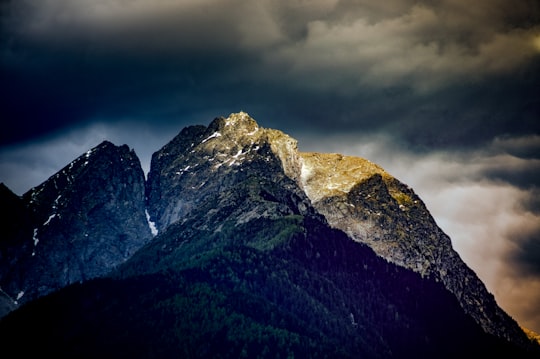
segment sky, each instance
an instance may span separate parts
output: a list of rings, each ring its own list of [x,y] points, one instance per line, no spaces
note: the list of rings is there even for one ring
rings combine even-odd
[[[214,118],[245,110],[264,127],[280,129],[298,140],[300,150],[341,153],[369,158],[417,191],[441,228],[452,238],[453,246],[487,286],[502,307],[521,324],[540,333],[540,95],[540,3],[536,0],[422,0],[256,0],[0,0],[0,180],[19,195],[36,186],[88,149],[106,140],[134,148],[147,172],[151,155],[187,125],[208,123]]]

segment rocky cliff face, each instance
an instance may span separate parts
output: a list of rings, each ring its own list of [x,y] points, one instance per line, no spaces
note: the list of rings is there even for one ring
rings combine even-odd
[[[4,188],[0,190],[2,197],[2,212],[9,215],[3,219],[7,234],[2,240],[0,250],[0,287],[17,304],[24,303],[72,283],[103,275],[130,257],[134,252],[151,239],[151,233],[145,218],[144,177],[138,158],[127,146],[118,147],[108,142],[104,142],[78,158],[39,186],[32,189],[20,198]]]

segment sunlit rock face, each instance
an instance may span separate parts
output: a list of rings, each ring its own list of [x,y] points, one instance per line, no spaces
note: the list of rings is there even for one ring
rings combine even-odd
[[[9,220],[17,231],[12,231],[0,242],[0,284],[5,295],[9,296],[15,304],[21,304],[73,283],[103,275],[132,256],[134,252],[151,239],[151,233],[145,218],[144,175],[136,154],[126,146],[116,146],[109,142],[104,142],[76,159],[42,184],[32,189],[20,197],[13,195],[10,201],[2,201],[3,213],[16,210],[16,220]]]

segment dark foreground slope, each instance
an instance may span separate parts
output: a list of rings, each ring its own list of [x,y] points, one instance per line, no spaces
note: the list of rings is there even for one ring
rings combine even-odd
[[[156,357],[340,357],[383,358],[428,357],[451,358],[474,355],[506,355],[510,357],[526,357],[525,353],[485,333],[471,318],[464,314],[454,297],[438,283],[386,262],[362,244],[352,242],[341,233],[312,218],[303,217],[294,225],[296,234],[284,236],[272,250],[258,249],[241,242],[200,253],[188,261],[172,261],[152,273],[140,273],[129,265],[119,275],[72,286],[29,304],[5,318],[0,324],[3,349],[22,356],[38,354],[65,357],[111,358]],[[284,223],[278,220],[253,228],[244,227],[233,233],[244,238],[254,238],[261,235],[261,228],[278,231]],[[170,238],[160,237],[158,241],[168,242]],[[195,239],[205,234],[194,233]]]

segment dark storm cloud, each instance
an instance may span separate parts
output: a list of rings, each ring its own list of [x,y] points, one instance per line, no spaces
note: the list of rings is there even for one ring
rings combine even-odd
[[[310,127],[312,131],[387,130],[420,147],[454,146],[488,140],[499,134],[538,133],[539,102],[531,91],[540,84],[536,73],[540,48],[539,13],[537,2],[477,1],[473,6],[464,1],[420,2],[403,0],[386,2],[360,1],[175,1],[170,0],[84,1],[49,0],[40,2],[14,1],[2,4],[1,70],[6,80],[1,91],[3,113],[8,123],[1,139],[3,144],[97,117],[129,117],[158,124],[174,121],[209,110],[225,115],[241,108],[273,121],[272,126],[293,130]]]
[[[2,71],[6,73],[7,84],[2,87],[2,103],[5,115],[10,121],[2,139],[8,141],[37,133],[100,116],[140,117],[157,121],[169,121],[174,117],[221,105],[225,97],[238,95],[238,88],[246,79],[236,75],[249,70],[251,54],[238,48],[249,45],[251,41],[264,43],[264,33],[241,37],[234,17],[226,15],[231,4],[222,3],[150,2],[134,1],[121,4],[117,2],[89,2],[50,1],[34,4],[15,1],[3,24],[5,36],[2,45]]]
[[[527,273],[534,276],[540,276],[540,225],[535,228],[530,228],[522,229],[511,234],[511,236],[515,241],[520,243],[519,250],[513,253],[512,252],[511,260],[517,265],[521,267],[522,271],[521,273]]]
[[[495,138],[493,142],[493,149],[498,152],[506,153],[522,158],[533,158],[540,159],[540,135],[529,135],[522,137],[518,138],[504,137]]]
[[[483,174],[485,176],[492,179],[499,180],[509,183],[517,187],[525,189],[529,188],[540,187],[540,160],[518,161],[520,160],[510,160],[502,166],[497,165],[487,169]]]

